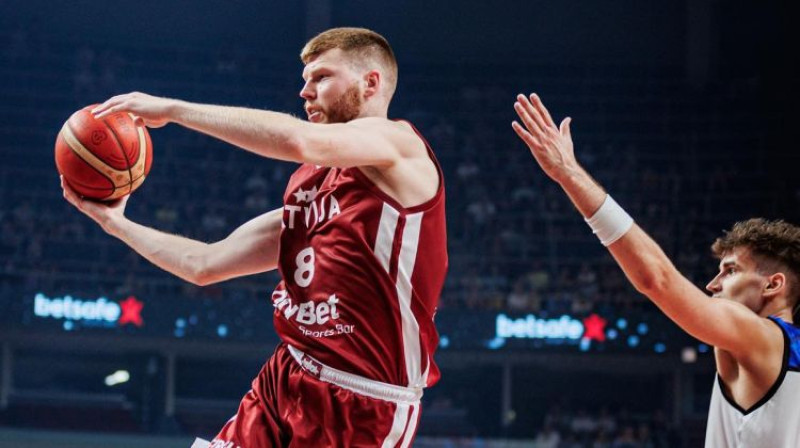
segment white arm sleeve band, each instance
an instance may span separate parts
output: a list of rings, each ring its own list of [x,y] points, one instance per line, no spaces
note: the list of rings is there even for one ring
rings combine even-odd
[[[607,195],[602,205],[593,216],[585,220],[604,246],[608,246],[616,241],[624,235],[632,226],[634,222],[631,216],[609,195]]]

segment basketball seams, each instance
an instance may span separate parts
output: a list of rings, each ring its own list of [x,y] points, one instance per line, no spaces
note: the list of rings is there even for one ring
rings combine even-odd
[[[144,126],[134,126],[137,132],[139,145],[139,153],[136,162],[131,167],[131,191],[135,190],[144,180],[147,174],[147,168],[148,138]],[[131,120],[135,122],[134,114],[128,113]],[[134,174],[139,175],[134,178]]]
[[[66,182],[76,188],[78,192],[91,198],[105,201],[117,199],[130,193],[139,187],[147,176],[151,162],[151,145],[149,135],[145,127],[135,125],[136,117],[129,113],[114,114],[114,120],[95,119],[89,112],[90,105],[73,114],[65,123],[58,134],[56,146],[56,163]]]
[[[77,138],[69,123],[65,123],[61,133],[64,138],[67,145],[75,154],[101,173],[104,176],[113,182],[113,177],[109,177],[109,174],[114,175],[123,175],[129,170],[122,171],[110,166],[84,146]]]
[[[127,166],[128,176],[129,181],[127,184],[129,194],[132,190],[133,180],[133,176],[131,168],[131,162],[125,149],[115,129],[104,119],[99,121],[108,129],[117,145],[118,148],[122,154]],[[137,131],[137,141],[139,136]]]
[[[79,187],[85,190],[92,190],[100,192],[107,191],[105,192],[111,191],[113,195],[114,193],[111,189],[118,190],[120,188],[110,187],[112,188],[103,187],[99,187],[93,186],[80,182],[73,180],[66,179],[67,183],[74,188],[75,187]],[[111,196],[107,196],[104,198],[111,198]]]
[[[67,147],[79,158],[85,162],[89,167],[108,180],[112,187],[108,196],[114,196],[118,189],[112,176],[116,174],[120,175],[124,173],[109,166],[85,147],[75,136],[74,132],[68,120],[63,126],[59,134],[66,144]],[[84,183],[77,182],[73,182],[82,186]],[[109,176],[109,170],[112,174]],[[91,189],[98,189],[96,187]]]

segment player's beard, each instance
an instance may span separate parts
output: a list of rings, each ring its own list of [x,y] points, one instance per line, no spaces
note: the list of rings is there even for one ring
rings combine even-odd
[[[360,91],[357,84],[352,84],[330,107],[326,112],[327,118],[326,123],[343,123],[348,122],[358,117],[361,112],[361,107],[363,103]]]

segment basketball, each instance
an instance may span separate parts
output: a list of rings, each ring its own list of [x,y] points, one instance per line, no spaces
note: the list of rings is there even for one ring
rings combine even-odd
[[[131,193],[141,185],[150,170],[152,162],[152,143],[146,127],[135,123],[132,115],[125,112],[116,113],[97,120],[90,112],[97,105],[90,105],[76,112],[65,122],[58,135],[55,146],[55,158],[57,169],[69,186],[84,197],[104,201],[114,200]]]

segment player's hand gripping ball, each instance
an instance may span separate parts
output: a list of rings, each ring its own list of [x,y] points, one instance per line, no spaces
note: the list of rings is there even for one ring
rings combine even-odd
[[[63,126],[58,135],[55,146],[55,157],[57,169],[71,187],[83,197],[103,201],[111,201],[131,193],[141,185],[150,170],[152,162],[152,143],[145,125],[134,122],[134,116],[126,112],[115,113],[98,120],[89,112],[97,105],[90,105],[74,113]]]

